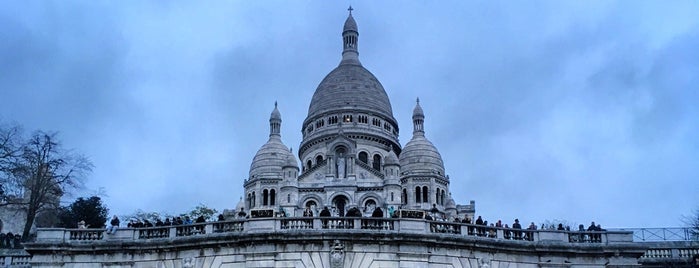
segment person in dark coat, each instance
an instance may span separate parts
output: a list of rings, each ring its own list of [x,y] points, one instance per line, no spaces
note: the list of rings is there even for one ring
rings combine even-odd
[[[378,218],[383,217],[383,212],[380,208],[376,207],[373,212],[372,215],[372,217],[374,217]]]
[[[327,207],[324,207],[324,208],[319,214],[320,217],[330,217],[331,215],[331,214]],[[323,228],[327,228],[328,226],[328,220],[326,219],[324,219],[322,220]]]

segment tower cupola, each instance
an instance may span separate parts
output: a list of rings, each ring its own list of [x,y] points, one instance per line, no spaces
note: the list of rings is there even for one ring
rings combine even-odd
[[[353,8],[350,6],[348,9],[349,15],[345,22],[343,29],[342,35],[343,39],[343,48],[342,59],[341,64],[360,64],[358,57],[358,28],[356,22],[352,16],[352,12]]]

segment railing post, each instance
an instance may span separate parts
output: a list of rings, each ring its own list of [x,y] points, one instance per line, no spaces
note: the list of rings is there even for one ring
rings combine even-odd
[[[213,224],[215,224],[215,222],[209,222],[204,226],[204,230],[205,234],[212,234],[213,232]]]
[[[177,227],[173,226],[171,226],[167,229],[169,229],[168,237],[171,238],[175,238],[177,235]],[[179,224],[178,226],[180,226]]]
[[[353,227],[355,227],[352,229],[361,229],[361,219],[357,218],[355,218],[354,220],[353,218],[354,223]]]

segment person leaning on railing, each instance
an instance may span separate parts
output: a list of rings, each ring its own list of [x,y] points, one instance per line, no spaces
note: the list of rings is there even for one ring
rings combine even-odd
[[[512,226],[512,229],[515,229],[514,234],[514,238],[518,240],[521,240],[522,236],[521,228],[522,230],[521,224],[520,224],[518,219],[515,219],[515,221]]]

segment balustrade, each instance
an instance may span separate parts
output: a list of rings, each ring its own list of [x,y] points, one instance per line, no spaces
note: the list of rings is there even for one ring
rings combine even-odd
[[[69,233],[69,240],[101,240],[103,237],[104,229],[79,229],[77,230],[70,230]]]
[[[213,232],[216,233],[240,232],[242,232],[244,229],[243,225],[244,221],[228,221],[224,222],[217,222],[213,223]]]
[[[104,229],[40,229],[38,239],[45,241],[118,240],[141,239],[170,239],[180,237],[214,235],[228,233],[255,233],[274,232],[292,230],[302,230],[310,232],[333,230],[354,230],[422,234],[439,234],[490,239],[516,240],[527,241],[557,241],[569,243],[606,243],[631,242],[631,232],[614,231],[610,232],[588,232],[536,230],[503,228],[444,221],[434,221],[417,218],[409,218],[409,216],[421,216],[414,213],[402,218],[373,218],[329,217],[276,217],[205,223],[188,225],[142,228],[128,228],[118,229],[115,234],[104,235]],[[695,254],[695,251],[681,251],[682,256]],[[649,252],[648,257],[661,252]]]
[[[168,227],[151,227],[153,228],[148,228],[138,229],[138,238],[141,239],[165,238],[169,237],[170,232],[170,228]]]

